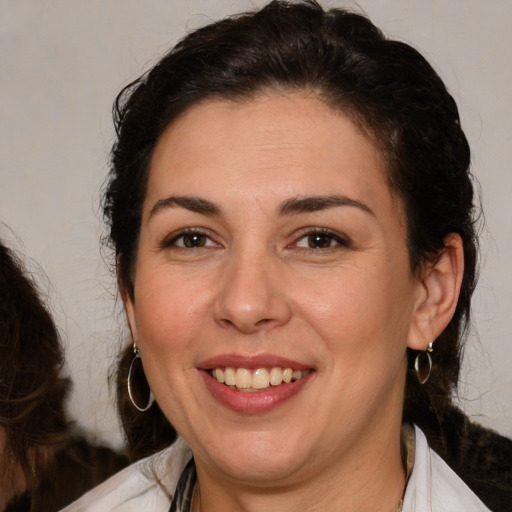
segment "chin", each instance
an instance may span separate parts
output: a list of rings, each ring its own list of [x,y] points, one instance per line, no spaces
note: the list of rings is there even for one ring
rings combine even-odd
[[[268,487],[276,486],[285,482],[290,482],[303,464],[296,464],[293,458],[274,457],[270,458],[254,457],[252,455],[240,454],[236,460],[225,460],[217,461],[218,468],[225,474],[232,479],[241,482],[246,482],[252,486],[269,488]]]
[[[208,446],[207,458],[212,462],[208,466],[214,466],[229,478],[239,481],[244,481],[254,485],[271,486],[280,482],[289,480],[304,466],[305,452],[296,448],[304,443],[294,442],[290,438],[284,441],[282,435],[274,435],[267,432],[263,433],[240,432],[238,436],[232,433],[228,435],[229,443],[220,443],[213,449],[213,443]]]

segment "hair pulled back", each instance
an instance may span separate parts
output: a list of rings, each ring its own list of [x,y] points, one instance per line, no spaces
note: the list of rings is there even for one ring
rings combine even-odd
[[[104,214],[110,229],[110,240],[115,250],[120,282],[133,298],[133,274],[150,160],[157,141],[165,129],[191,106],[208,99],[217,98],[239,101],[249,99],[259,92],[305,90],[313,93],[332,108],[347,114],[378,146],[387,166],[389,185],[404,203],[408,222],[408,244],[412,271],[420,274],[426,263],[434,261],[443,249],[445,236],[457,232],[463,240],[465,266],[462,287],[457,309],[449,325],[436,342],[431,378],[421,387],[412,371],[407,376],[404,417],[420,425],[431,439],[439,431],[450,407],[450,398],[458,382],[462,342],[469,320],[471,296],[475,286],[477,249],[472,180],[469,172],[470,152],[466,138],[461,128],[456,104],[440,78],[428,62],[412,46],[388,38],[364,16],[341,9],[323,10],[314,0],[291,2],[275,0],[257,12],[234,16],[209,25],[186,36],[147,73],[125,88],[117,98],[114,109],[117,140],[113,148],[111,169],[104,200]],[[415,354],[409,353],[411,363]]]

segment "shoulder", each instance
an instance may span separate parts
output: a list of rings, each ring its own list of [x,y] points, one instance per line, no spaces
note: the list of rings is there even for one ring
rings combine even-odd
[[[415,454],[414,467],[408,482],[404,499],[403,512],[489,512],[489,510],[453,470],[430,448],[422,431],[415,425]]]
[[[168,448],[152,456],[130,465],[84,495],[76,501],[65,508],[60,512],[138,512],[142,510],[153,512],[167,511],[171,501],[176,486],[183,469],[191,457],[191,452],[183,440],[179,439]]]

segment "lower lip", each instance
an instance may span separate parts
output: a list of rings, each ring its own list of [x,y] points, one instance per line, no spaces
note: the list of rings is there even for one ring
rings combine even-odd
[[[234,411],[246,413],[260,413],[272,410],[283,404],[300,392],[313,376],[314,372],[310,372],[299,380],[277,386],[271,386],[263,391],[245,392],[232,389],[212,378],[208,372],[201,370],[200,373],[208,389],[215,399],[225,406]]]

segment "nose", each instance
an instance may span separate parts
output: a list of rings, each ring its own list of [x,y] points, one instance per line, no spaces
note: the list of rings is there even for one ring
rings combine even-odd
[[[221,280],[221,285],[214,306],[214,314],[216,321],[225,327],[232,327],[241,332],[248,334],[286,324],[291,316],[291,307],[286,294],[286,287],[280,265],[270,257],[253,255],[237,256],[233,255],[226,265]]]

